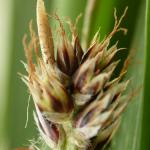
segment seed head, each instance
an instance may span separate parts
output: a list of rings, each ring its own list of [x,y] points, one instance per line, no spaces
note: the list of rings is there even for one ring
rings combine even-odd
[[[101,146],[105,145],[112,137],[118,126],[119,126],[121,114],[126,107],[131,98],[132,97],[123,93],[128,85],[129,81],[121,81],[126,71],[126,66],[117,78],[112,77],[113,73],[119,62],[120,61],[113,61],[113,58],[117,52],[124,48],[118,48],[118,42],[111,46],[110,45],[111,39],[116,32],[121,31],[126,32],[126,29],[119,27],[123,18],[124,18],[127,8],[121,18],[117,20],[116,11],[115,9],[115,24],[112,31],[103,41],[99,42],[99,30],[95,35],[88,49],[83,51],[76,29],[76,24],[73,24],[70,20],[68,21],[72,36],[72,40],[69,39],[67,35],[61,20],[57,14],[53,16],[59,24],[59,31],[58,33],[57,46],[54,42],[51,28],[48,19],[43,0],[37,0],[37,19],[38,37],[32,27],[32,21],[30,24],[30,31],[31,41],[27,44],[25,35],[23,42],[27,60],[27,64],[24,64],[29,75],[21,75],[22,79],[28,87],[34,101],[36,113],[34,113],[35,120],[41,135],[49,147],[56,150],[60,150],[71,149],[71,147],[76,147],[76,149],[87,149],[92,146],[92,143],[101,144]],[[54,57],[54,45],[56,46],[57,52],[57,58]],[[36,62],[33,61],[32,51],[34,51],[36,59]],[[42,54],[42,58],[39,53],[39,48]]]

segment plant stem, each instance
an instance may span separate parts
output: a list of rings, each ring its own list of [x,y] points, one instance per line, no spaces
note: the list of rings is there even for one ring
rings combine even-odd
[[[71,142],[70,138],[72,130],[73,130],[72,123],[71,121],[68,121],[63,124],[64,130],[67,131],[65,132],[69,134],[66,134],[66,141],[65,148],[63,149],[68,150],[78,150],[77,146],[72,142]]]
[[[83,21],[82,36],[82,45],[84,50],[86,50],[87,49],[89,37],[91,25],[91,21],[95,6],[96,6],[96,1],[98,0],[88,0],[87,3],[85,11],[84,21]]]

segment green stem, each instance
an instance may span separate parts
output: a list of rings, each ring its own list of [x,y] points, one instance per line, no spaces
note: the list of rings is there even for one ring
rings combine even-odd
[[[96,5],[97,0],[88,0],[87,3],[85,11],[84,21],[83,21],[82,36],[82,45],[84,50],[87,49],[88,44],[89,40],[89,38],[91,27],[91,20],[93,15],[94,9]]]
[[[68,139],[67,141],[65,150],[78,150],[77,146],[69,141]]]
[[[63,124],[63,127],[65,131],[66,135],[66,139],[65,148],[63,149],[68,150],[78,150],[77,146],[71,142],[70,137],[73,130],[72,122],[69,120]]]

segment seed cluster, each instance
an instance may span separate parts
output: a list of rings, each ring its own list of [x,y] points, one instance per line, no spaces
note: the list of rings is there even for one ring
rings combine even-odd
[[[32,96],[35,105],[36,113],[34,114],[36,123],[42,137],[49,147],[56,150],[71,150],[69,149],[80,150],[95,149],[96,145],[99,144],[103,146],[110,141],[116,130],[120,122],[120,115],[126,107],[129,101],[130,97],[123,94],[129,82],[130,81],[122,81],[122,78],[127,71],[123,68],[119,76],[113,79],[112,76],[115,69],[119,62],[120,61],[113,61],[113,58],[117,52],[124,48],[118,48],[118,42],[111,46],[110,45],[110,41],[114,34],[119,31],[123,31],[126,32],[126,29],[119,27],[121,22],[125,15],[126,10],[120,19],[117,19],[115,10],[115,24],[112,31],[103,41],[99,42],[99,30],[95,35],[87,50],[83,50],[79,40],[75,25],[70,20],[69,22],[72,38],[72,42],[68,37],[61,21],[57,14],[53,15],[59,24],[59,37],[57,40],[57,46],[54,42],[51,28],[49,24],[48,19],[43,0],[37,0],[37,19],[38,37],[32,27],[32,22],[30,22],[30,32],[31,40],[28,45],[26,41],[27,36],[24,37],[23,42],[27,60],[27,64],[24,64],[29,75],[22,75],[21,77],[28,87]],[[36,63],[33,62],[32,50],[34,52],[36,59]],[[57,49],[57,55],[55,59],[54,55],[54,49],[55,45]],[[41,49],[42,58],[37,50]]]

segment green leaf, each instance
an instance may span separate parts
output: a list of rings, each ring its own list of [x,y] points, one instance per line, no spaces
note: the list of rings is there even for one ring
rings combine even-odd
[[[144,86],[144,90],[143,111],[142,129],[141,144],[141,150],[149,150],[150,148],[150,129],[149,125],[150,121],[150,91],[149,93],[150,87],[150,58],[149,60],[150,56],[150,41],[149,43],[150,39],[150,0],[147,0],[146,3],[146,26],[145,31],[146,37],[145,41],[146,43],[145,50],[146,48],[145,59],[145,73]]]

